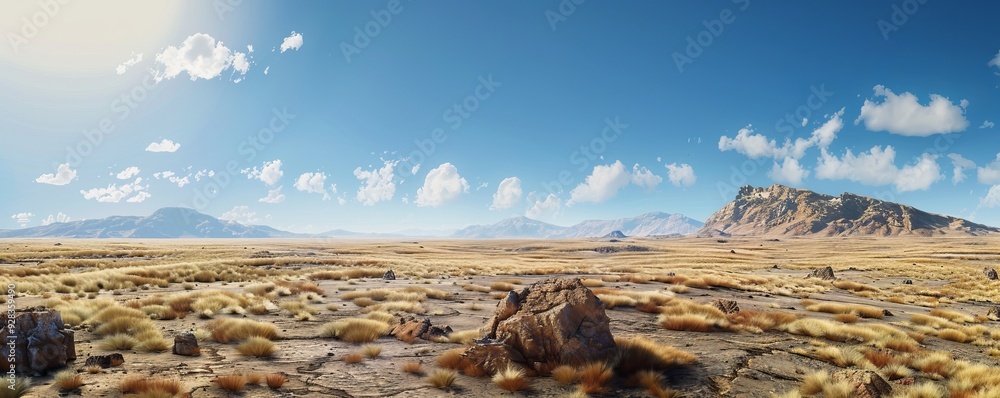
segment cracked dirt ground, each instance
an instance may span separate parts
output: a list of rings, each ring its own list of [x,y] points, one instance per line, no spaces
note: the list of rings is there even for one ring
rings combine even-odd
[[[837,239],[768,240],[754,239],[632,239],[614,245],[632,244],[649,248],[648,252],[598,253],[591,248],[610,245],[601,239],[558,242],[497,241],[355,242],[322,243],[286,241],[212,242],[207,250],[222,256],[250,257],[246,254],[268,249],[278,261],[272,266],[253,265],[275,273],[274,279],[300,280],[320,271],[360,267],[395,271],[399,279],[361,278],[346,280],[315,280],[326,294],[311,305],[320,310],[312,320],[300,321],[279,310],[246,317],[275,324],[280,331],[277,354],[271,359],[241,357],[233,345],[201,340],[202,356],[192,357],[124,350],[125,364],[98,374],[83,373],[85,385],[77,391],[61,392],[51,385],[52,376],[38,377],[30,396],[119,397],[118,384],[126,374],[178,377],[193,397],[231,396],[212,382],[214,377],[235,372],[285,373],[289,380],[279,391],[251,385],[236,397],[305,397],[566,396],[575,390],[546,377],[533,378],[530,389],[513,394],[500,390],[488,379],[460,375],[454,387],[443,391],[429,386],[424,378],[401,371],[403,362],[422,361],[425,372],[435,369],[435,356],[462,345],[418,340],[411,345],[388,336],[375,342],[383,348],[380,356],[357,364],[345,364],[343,355],[360,351],[360,345],[317,336],[323,323],[351,316],[363,316],[361,307],[340,297],[342,293],[380,288],[428,287],[449,293],[445,299],[429,298],[422,303],[431,322],[461,331],[482,327],[496,305],[496,293],[465,290],[464,285],[488,286],[497,281],[517,282],[516,289],[549,277],[605,278],[601,288],[633,293],[655,292],[705,304],[715,299],[734,299],[743,310],[779,311],[816,319],[833,319],[832,314],[804,310],[803,296],[817,302],[865,304],[888,310],[892,315],[879,319],[861,319],[856,325],[889,324],[906,331],[912,314],[926,314],[932,308],[919,302],[931,290],[940,307],[974,315],[984,314],[997,299],[995,281],[981,280],[982,265],[1000,258],[997,239],[977,238],[943,240],[869,239]],[[720,331],[698,332],[667,330],[657,322],[657,315],[624,305],[607,310],[614,336],[642,336],[696,354],[698,362],[665,371],[666,385],[687,397],[765,397],[795,389],[804,376],[819,370],[838,371],[842,367],[792,351],[820,345],[857,346],[857,342],[834,342],[772,330],[761,333]],[[690,277],[711,273],[734,278],[752,276],[778,282],[772,285],[686,286],[649,280],[670,273]],[[997,366],[997,359],[986,354],[986,347],[927,336],[920,349],[952,352],[956,358]],[[865,293],[834,287],[831,282],[804,279],[810,269],[831,264],[839,279],[867,285],[879,293]],[[83,326],[76,331],[77,360],[69,368],[82,368],[86,357],[109,352],[98,348],[99,337]],[[192,314],[182,319],[156,322],[168,339],[181,332],[203,328],[208,321]],[[178,283],[167,286],[97,295],[120,301],[186,291]],[[648,397],[644,391],[615,378],[609,397]],[[195,283],[193,290],[216,289],[241,293],[251,282]],[[184,243],[148,242],[142,244],[182,252],[206,245],[198,240]],[[153,266],[168,266],[175,261],[191,261],[178,254],[130,261],[148,261]],[[956,299],[969,291],[956,291],[964,283],[983,284],[977,300]],[[913,291],[913,303],[885,301],[884,296]],[[26,306],[43,305],[47,299],[29,293],[18,302]],[[344,264],[326,265],[304,262],[301,258],[336,258]],[[939,379],[917,371],[907,383]],[[3,266],[39,266],[49,259]],[[35,242],[3,243],[12,247],[39,245]],[[986,328],[1000,328],[997,321],[981,321]],[[902,285],[903,278],[913,280],[913,285]],[[851,252],[840,249],[850,241]]]

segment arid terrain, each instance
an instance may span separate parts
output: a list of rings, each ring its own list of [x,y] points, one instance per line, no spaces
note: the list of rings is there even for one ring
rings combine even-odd
[[[733,397],[858,397],[854,386],[837,375],[843,370],[870,370],[888,382],[892,397],[996,397],[1000,395],[1000,327],[997,317],[1000,281],[990,279],[983,270],[1000,265],[1000,239],[995,237],[893,238],[717,238],[442,241],[198,240],[7,240],[0,243],[0,280],[17,285],[16,310],[43,306],[59,311],[67,328],[74,329],[77,358],[63,370],[32,378],[28,396],[117,397],[121,396],[368,397],[480,396],[632,396]],[[602,301],[620,352],[597,364],[539,372],[529,370],[492,377],[478,364],[463,363],[457,355],[476,338],[508,291],[518,291],[548,278],[578,278]],[[433,326],[450,326],[452,333],[424,339],[388,335],[400,316],[426,317]],[[175,335],[194,333],[201,351],[196,357],[172,354]],[[107,368],[84,365],[88,357],[121,352],[124,362]],[[809,273],[830,266],[836,279],[822,279]],[[392,269],[396,280],[382,279]]]

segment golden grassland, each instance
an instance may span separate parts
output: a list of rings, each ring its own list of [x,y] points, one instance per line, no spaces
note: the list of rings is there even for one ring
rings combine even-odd
[[[1000,267],[1000,238],[675,239],[631,239],[621,243],[645,247],[649,251],[600,254],[593,249],[610,243],[597,240],[537,241],[429,241],[415,242],[283,240],[60,240],[10,240],[0,242],[0,282],[16,284],[18,305],[38,305],[57,310],[76,332],[80,354],[125,353],[126,364],[110,369],[84,369],[82,358],[61,373],[33,379],[28,396],[47,396],[61,392],[179,396],[198,389],[263,394],[274,388],[297,393],[342,390],[362,394],[392,393],[493,395],[524,390],[539,396],[610,394],[621,388],[651,396],[851,396],[834,372],[843,369],[873,370],[894,385],[893,397],[988,397],[1000,383],[1000,323],[985,314],[1000,298],[1000,283],[983,277],[984,266]],[[470,344],[500,297],[549,276],[578,276],[606,305],[619,348],[614,358],[577,367],[556,364],[541,374],[513,366],[491,374],[460,356],[464,345]],[[456,332],[430,341],[386,336],[397,316],[428,316],[434,324],[451,323]],[[753,368],[753,355],[777,355],[798,370],[770,383],[741,376],[741,367]],[[193,331],[202,346],[199,358],[170,355],[171,336]],[[811,269],[831,265],[839,278],[833,281],[805,277]],[[728,314],[709,304],[714,298],[735,299],[742,309]],[[725,349],[748,356],[743,363],[726,362]],[[202,372],[180,372],[171,366],[187,361]],[[391,268],[399,280],[384,282],[380,276]],[[391,385],[377,381],[391,375],[402,379]],[[155,374],[144,366],[161,366]]]

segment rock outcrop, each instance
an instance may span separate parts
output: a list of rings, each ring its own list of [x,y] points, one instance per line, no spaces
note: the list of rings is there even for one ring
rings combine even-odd
[[[712,302],[709,304],[726,314],[730,314],[739,312],[740,308],[737,302],[733,300],[720,299],[712,301]]]
[[[825,280],[835,280],[836,278],[833,269],[829,265],[825,267],[815,269],[809,273],[808,277],[819,278]]]
[[[510,360],[521,363],[529,369],[543,372],[557,365],[579,366],[589,362],[606,360],[614,354],[616,347],[610,328],[610,321],[606,314],[604,304],[578,279],[549,279],[538,282],[517,292],[511,292],[499,302],[493,315],[488,321],[477,344],[466,352],[473,357],[477,351],[500,352],[496,349],[482,347],[490,345],[501,345],[515,354]]]
[[[433,341],[446,337],[453,332],[452,328],[446,325],[444,326],[432,325],[429,319],[411,316],[406,316],[399,319],[397,323],[390,329],[389,334],[402,341],[411,342],[419,338],[424,340]]]
[[[28,311],[16,313],[11,324],[7,314],[3,315],[3,327],[0,331],[0,340],[7,344],[13,342],[13,356],[16,374],[28,375],[45,375],[48,371],[65,367],[68,361],[76,360],[74,334],[72,330],[65,329],[60,313],[56,311]],[[9,351],[5,351],[5,355],[0,355],[0,369],[10,369]]]
[[[85,363],[85,366],[98,366],[102,368],[106,368],[115,367],[119,366],[124,363],[124,356],[120,353],[111,353],[113,354],[93,356],[88,357]]]

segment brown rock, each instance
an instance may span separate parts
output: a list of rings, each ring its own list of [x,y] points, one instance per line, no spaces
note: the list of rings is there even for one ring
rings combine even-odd
[[[735,313],[740,311],[740,308],[737,302],[733,300],[720,299],[712,301],[712,302],[709,304],[726,314],[730,314]]]
[[[986,277],[990,280],[998,280],[998,274],[995,268],[986,267],[983,271]]]
[[[809,277],[813,277],[822,279],[827,280],[832,280],[836,279],[832,267],[828,266],[827,267],[819,268],[812,270],[808,276]]]
[[[579,366],[592,361],[606,360],[614,354],[616,348],[603,303],[577,278],[569,279],[548,279],[534,284],[517,292],[512,292],[500,302],[483,333],[483,338],[503,344],[524,358],[524,363],[529,369],[538,370],[546,364],[556,363],[574,366]]]
[[[1000,321],[1000,306],[994,306],[989,309],[986,314],[986,317],[991,320],[996,321]]]
[[[858,398],[878,398],[889,395],[892,391],[891,385],[873,371],[861,370],[847,370],[838,372],[833,375],[834,379],[846,381],[854,388],[854,393],[850,396]]]
[[[3,315],[3,327],[0,331],[0,340],[5,344],[13,343],[14,351],[13,356],[16,374],[42,375],[52,370],[66,366],[67,362],[76,358],[73,331],[65,329],[60,313],[56,311],[34,311],[17,312],[12,323],[9,323],[7,313]],[[4,355],[0,355],[0,369],[10,369],[9,353]]]
[[[387,270],[383,275],[382,279],[385,280],[395,280],[396,278],[396,276],[393,270]]]
[[[446,325],[444,326],[431,325],[425,332],[420,335],[420,338],[425,340],[432,341],[436,341],[442,338],[446,338],[450,334],[453,332],[452,328]]]
[[[173,351],[174,354],[188,356],[195,356],[200,355],[200,348],[196,336],[192,333],[185,333],[175,336]]]
[[[431,323],[429,319],[409,316],[399,318],[399,322],[390,329],[389,334],[398,338],[399,340],[411,342],[420,337],[431,327]]]
[[[494,374],[507,368],[515,363],[524,362],[524,358],[518,352],[503,344],[495,341],[481,341],[470,347],[462,354],[463,363],[472,364],[481,368],[488,374]]]
[[[119,353],[113,353],[113,354],[94,356],[88,357],[85,363],[86,366],[99,366],[103,368],[107,368],[121,365],[124,361],[123,355]]]

